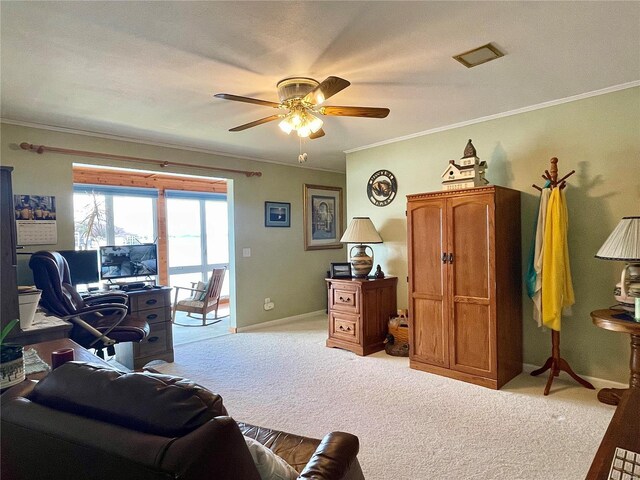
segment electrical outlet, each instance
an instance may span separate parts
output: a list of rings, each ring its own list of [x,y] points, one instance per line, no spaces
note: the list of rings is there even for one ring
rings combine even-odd
[[[242,249],[242,253],[245,258],[251,257],[251,248],[246,248],[246,247]]]
[[[264,310],[268,311],[274,309],[275,305],[273,302],[269,302],[264,304]]]
[[[264,303],[266,304],[271,302],[271,299],[268,297],[264,299]]]

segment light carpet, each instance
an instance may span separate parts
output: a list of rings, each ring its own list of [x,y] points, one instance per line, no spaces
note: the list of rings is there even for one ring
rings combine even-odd
[[[259,425],[317,438],[335,430],[353,433],[360,438],[359,460],[367,479],[477,479],[570,480],[584,478],[615,408],[598,403],[595,391],[586,390],[562,376],[554,381],[551,396],[542,396],[546,376],[537,378],[522,374],[498,391],[410,369],[407,358],[392,357],[381,352],[362,358],[348,351],[326,348],[326,316],[177,346],[175,363],[158,366],[158,370],[192,379],[222,396],[229,412],[236,419]]]

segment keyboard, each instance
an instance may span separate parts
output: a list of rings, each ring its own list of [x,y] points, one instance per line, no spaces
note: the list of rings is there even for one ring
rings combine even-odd
[[[617,446],[611,465],[608,480],[640,480],[640,453],[634,452],[618,447]]]

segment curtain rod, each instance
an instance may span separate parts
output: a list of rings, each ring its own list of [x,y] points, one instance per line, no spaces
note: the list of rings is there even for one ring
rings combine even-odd
[[[19,145],[21,149],[34,152],[41,154],[47,152],[54,152],[69,155],[108,159],[113,160],[121,160],[140,163],[154,164],[164,168],[170,166],[186,167],[243,174],[249,177],[261,177],[263,172],[257,171],[249,171],[208,166],[187,163],[157,160],[130,156],[118,155],[105,153],[77,150],[41,145],[36,145],[24,142]]]

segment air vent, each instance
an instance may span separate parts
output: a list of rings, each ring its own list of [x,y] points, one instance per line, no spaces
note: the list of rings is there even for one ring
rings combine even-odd
[[[504,53],[503,53],[490,43],[485,45],[452,57],[468,68],[471,68],[476,66],[504,56]]]

